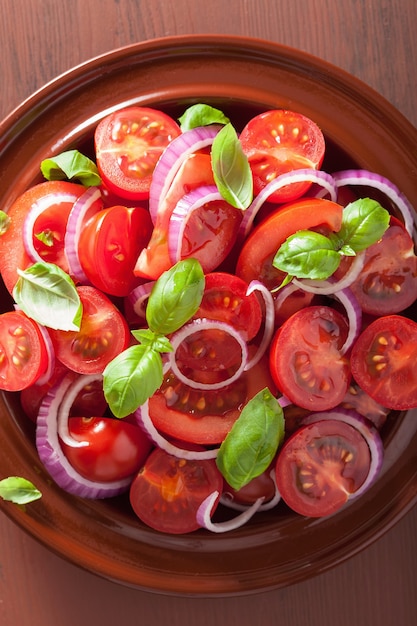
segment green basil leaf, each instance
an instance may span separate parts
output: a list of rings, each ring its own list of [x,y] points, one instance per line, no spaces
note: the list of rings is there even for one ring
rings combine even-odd
[[[0,497],[5,500],[18,504],[26,504],[32,502],[41,498],[42,496],[41,492],[28,480],[17,476],[12,476],[0,480]]]
[[[196,259],[189,258],[179,262],[160,276],[154,285],[148,300],[146,311],[146,317],[149,328],[158,335],[167,335],[176,331],[182,326],[195,314],[199,307],[203,296],[205,281],[204,275],[201,265]]]
[[[344,208],[341,228],[338,234],[339,239],[343,242],[343,247],[348,246],[356,252],[364,250],[379,240],[389,226],[390,216],[388,211],[381,206],[379,202],[369,198],[363,198],[354,201]]]
[[[54,244],[55,240],[53,232],[50,230],[46,230],[39,233],[35,234],[35,238],[42,242],[45,246],[52,247]]]
[[[211,158],[214,179],[218,189],[223,198],[230,204],[235,207],[241,209],[246,209],[252,201],[253,197],[253,180],[248,160],[243,151],[235,130],[231,124],[226,124],[219,132],[216,136],[212,145]]]
[[[172,352],[173,348],[168,338],[162,335],[158,335],[149,329],[139,329],[132,331],[132,335],[141,343],[149,347],[158,352]]]
[[[284,437],[284,422],[283,411],[277,400],[266,387],[256,395],[246,404],[237,420],[221,445],[216,460],[217,466],[227,482],[236,490],[240,489],[267,469]]]
[[[7,213],[1,210],[0,211],[0,236],[1,236],[7,232],[10,226],[11,222],[11,221]]]
[[[77,150],[68,150],[52,158],[46,159],[41,162],[41,171],[44,177],[48,180],[79,180],[85,187],[93,186],[97,186],[101,184],[101,179],[96,164],[86,156],[82,154]]]
[[[341,261],[341,257],[330,239],[319,233],[306,230],[300,231],[289,237],[280,247],[273,260],[273,266],[280,270],[298,278],[305,278],[321,280],[325,280],[335,272]]]
[[[141,344],[129,347],[112,360],[105,368],[103,374],[103,385],[105,397],[113,414],[117,417],[122,418],[132,413],[156,392],[155,391],[162,385],[163,376],[162,360],[159,353]]]
[[[67,331],[79,331],[82,317],[82,304],[74,283],[68,274],[54,264],[43,262],[38,262],[23,271],[18,270],[19,278],[13,290],[13,296],[15,301],[24,312],[40,324],[52,328]]]
[[[197,127],[206,126],[213,124],[226,124],[230,122],[229,118],[225,116],[222,111],[206,104],[195,104],[186,109],[183,115],[178,120],[180,123],[181,130],[184,132]]]

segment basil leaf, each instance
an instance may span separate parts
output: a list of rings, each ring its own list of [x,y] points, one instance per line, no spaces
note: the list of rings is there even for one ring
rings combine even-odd
[[[212,145],[211,158],[214,179],[218,189],[223,198],[230,204],[235,207],[241,209],[246,209],[252,201],[253,195],[253,180],[248,160],[243,151],[235,130],[231,124],[227,124],[219,132],[216,136]]]
[[[12,476],[1,480],[0,481],[0,497],[8,501],[18,504],[26,504],[41,498],[42,496],[41,492],[28,480],[17,476]]]
[[[44,262],[38,262],[23,271],[18,270],[19,278],[13,290],[13,296],[15,301],[26,314],[43,326],[66,331],[76,331],[80,329],[82,314],[82,305],[76,287],[69,275],[56,265]]]
[[[155,333],[161,335],[166,335],[174,332],[182,326],[195,314],[199,307],[203,296],[205,281],[204,275],[201,265],[196,259],[189,258],[179,262],[160,276],[154,285],[148,300],[146,311],[146,317],[149,328]]]
[[[11,222],[11,221],[7,213],[1,210],[0,211],[0,236],[4,235],[8,230],[10,226]]]
[[[132,331],[132,335],[141,343],[149,347],[158,352],[172,352],[173,348],[168,338],[162,335],[157,335],[152,331],[148,329],[140,329]]]
[[[321,280],[325,280],[335,272],[341,262],[341,257],[330,239],[319,233],[306,230],[300,231],[289,237],[280,247],[273,260],[273,266],[280,270],[298,278],[305,278]]]
[[[122,418],[132,413],[150,397],[161,386],[163,378],[162,360],[159,353],[145,345],[135,345],[126,349],[111,361],[103,371],[103,387],[105,397],[113,414],[117,417]]]
[[[50,230],[46,230],[34,235],[37,239],[42,242],[45,246],[50,247],[54,245],[55,240],[53,232]]]
[[[181,130],[184,132],[197,127],[206,126],[213,124],[226,124],[230,122],[229,118],[225,116],[222,111],[206,104],[195,104],[186,109],[185,113],[177,119],[180,123]]]
[[[227,481],[234,489],[239,490],[253,479],[266,470],[273,459],[284,436],[284,423],[283,410],[276,399],[266,387],[252,398],[244,407],[240,416],[220,446],[216,461],[219,470]]]
[[[48,180],[69,180],[78,179],[85,187],[93,186],[97,186],[101,184],[101,179],[96,164],[86,156],[82,154],[77,150],[68,150],[52,158],[46,159],[41,162],[41,171],[44,177]]]
[[[390,216],[388,211],[381,206],[379,202],[369,198],[363,198],[354,201],[345,207],[343,211],[342,225],[340,230],[337,234],[338,238],[343,242],[343,247],[348,246],[356,252],[364,250],[379,240],[389,226]]]

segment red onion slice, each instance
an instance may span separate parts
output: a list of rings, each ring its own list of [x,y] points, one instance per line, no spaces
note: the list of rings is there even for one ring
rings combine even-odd
[[[381,192],[395,204],[403,218],[405,227],[412,238],[414,233],[414,210],[411,204],[405,195],[387,178],[379,174],[365,170],[359,170],[353,169],[340,171],[333,175],[337,188],[350,185],[359,185],[371,187]]]
[[[36,444],[39,456],[41,461],[57,485],[69,493],[83,498],[98,499],[112,497],[124,492],[129,488],[131,481],[130,477],[122,480],[105,483],[88,480],[79,474],[69,462],[63,452],[59,442],[57,419],[60,406],[65,396],[70,390],[72,385],[79,379],[79,375],[70,373],[47,393],[42,402],[38,414],[36,432]]]
[[[194,389],[207,390],[214,390],[223,388],[229,385],[239,378],[246,368],[248,361],[248,352],[246,343],[238,331],[232,325],[220,321],[204,319],[196,319],[185,325],[170,338],[173,351],[168,354],[168,365],[177,379],[183,383]],[[176,361],[176,352],[180,344],[188,337],[201,330],[218,330],[229,334],[239,345],[241,349],[242,358],[239,366],[233,374],[222,381],[214,383],[205,383],[196,381],[187,377],[179,368]]]
[[[281,495],[278,490],[276,482],[276,473],[274,468],[270,473],[270,476],[274,484],[275,488],[275,492],[273,498],[266,502],[262,502],[257,511],[263,511],[270,510],[276,507],[281,500]],[[220,497],[220,503],[224,506],[231,509],[239,511],[246,511],[252,505],[246,505],[242,503],[238,502],[233,499],[233,495],[228,492],[224,492]]]
[[[205,528],[211,532],[220,533],[226,532],[237,529],[247,523],[259,509],[264,499],[263,497],[255,501],[255,503],[234,518],[224,522],[212,522],[211,517],[218,501],[219,495],[219,491],[213,491],[201,504],[197,511],[197,521],[200,526]]]
[[[40,324],[35,322],[43,338],[47,354],[48,361],[46,369],[44,373],[39,378],[36,382],[37,385],[42,385],[50,380],[54,370],[56,361],[55,356],[55,352],[51,338],[46,328]]]
[[[246,210],[242,221],[240,227],[238,236],[240,240],[245,239],[251,228],[256,215],[271,194],[284,187],[292,183],[305,182],[315,183],[324,188],[329,195],[330,199],[335,202],[337,197],[337,189],[334,181],[333,176],[321,170],[316,170],[312,168],[303,168],[282,174],[266,185]]]
[[[195,210],[209,202],[223,200],[221,195],[216,186],[202,186],[187,194],[178,202],[170,218],[168,234],[168,248],[171,262],[174,264],[181,260],[181,255],[184,232],[191,214]]]
[[[151,218],[154,224],[155,224],[160,203],[166,195],[171,184],[179,168],[189,155],[205,147],[210,146],[221,127],[220,125],[212,125],[210,126],[200,127],[189,130],[176,137],[165,149],[158,161],[155,167],[150,188],[149,201],[149,209]]]
[[[307,292],[319,295],[331,295],[340,290],[350,287],[360,274],[363,268],[365,260],[365,251],[361,251],[352,258],[352,262],[344,275],[338,280],[333,279],[320,281],[311,279],[303,279],[293,278],[292,283]]]
[[[146,319],[146,305],[150,294],[155,283],[155,281],[149,281],[133,289],[127,297],[130,304],[134,312],[139,318]]]
[[[134,414],[137,422],[153,442],[157,446],[171,455],[188,460],[200,460],[217,458],[218,448],[201,451],[190,450],[181,448],[175,445],[162,436],[155,427],[149,414],[149,404],[147,400],[143,405],[136,410]]]
[[[83,225],[96,213],[103,207],[103,202],[100,189],[96,187],[89,187],[76,201],[70,212],[67,223],[65,238],[65,250],[69,268],[70,275],[83,284],[89,284],[89,281],[83,270],[79,259],[78,244]]]
[[[245,371],[251,369],[254,365],[258,363],[268,348],[274,333],[275,325],[275,316],[274,301],[271,293],[264,284],[255,280],[250,283],[246,292],[248,296],[257,290],[261,295],[263,299],[265,307],[265,312],[264,331],[261,342],[255,354],[247,363],[245,367]]]
[[[368,420],[354,411],[340,408],[332,409],[334,410],[312,414],[303,419],[302,424],[310,424],[322,420],[333,420],[342,421],[357,429],[367,442],[371,456],[371,461],[369,471],[365,480],[357,490],[349,495],[349,500],[355,499],[365,492],[376,480],[380,472],[382,466],[384,455],[383,443],[380,435],[376,427]]]

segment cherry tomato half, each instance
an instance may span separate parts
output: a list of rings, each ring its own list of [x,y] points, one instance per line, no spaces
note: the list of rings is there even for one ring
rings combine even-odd
[[[271,345],[270,354],[270,367],[273,378],[278,388],[297,406],[315,411],[332,409],[342,401],[347,391],[350,380],[350,369],[348,359],[340,354],[340,350],[347,336],[348,326],[346,319],[334,309],[326,306],[312,306],[301,310],[294,314],[277,330]]]
[[[354,344],[351,355],[351,364],[352,374],[358,385],[378,403],[390,409],[405,410],[417,406],[417,323],[407,318],[397,315],[391,315],[378,318],[365,329]]]
[[[77,472],[88,479],[103,482],[110,482],[128,477],[136,473],[144,463],[153,446],[141,428],[125,421],[108,417],[70,417],[68,421],[69,435],[77,441],[89,443],[84,446],[72,446],[60,441],[61,446],[66,457]]]
[[[276,466],[276,475],[277,487],[283,499],[292,510],[304,516],[315,517],[327,516],[339,510],[347,501],[350,494],[355,492],[364,482],[369,472],[371,459],[369,447],[364,437],[352,426],[338,420],[329,419],[316,422],[298,429],[283,445],[278,455]]]
[[[159,531],[176,534],[192,532],[199,527],[196,517],[197,510],[205,498],[215,491],[222,492],[223,480],[214,460],[187,460],[173,456],[160,449],[155,449],[148,457],[144,465],[132,483],[130,491],[130,502],[135,513],[146,524]]]
[[[161,111],[149,108],[139,107],[130,107],[107,115],[98,125],[95,132],[95,144],[97,167],[105,185],[110,191],[122,197],[132,200],[141,200],[148,197],[152,174],[156,164],[165,147],[176,137],[181,133],[179,126],[174,120]]]
[[[84,374],[101,373],[105,367],[115,356],[129,345],[130,334],[127,323],[122,315],[112,302],[96,288],[88,286],[79,286],[78,291],[83,307],[83,313],[80,330],[75,331],[49,330],[55,349],[56,357],[71,370]]]
[[[255,196],[270,182],[280,175],[296,169],[305,168],[318,169],[323,161],[325,150],[325,144],[324,137],[319,127],[311,120],[300,113],[286,110],[271,110],[258,115],[250,120],[240,134],[240,140],[244,152],[248,158],[252,173]],[[270,196],[269,201],[274,202],[289,202],[304,195],[311,183],[294,183],[284,187]]]

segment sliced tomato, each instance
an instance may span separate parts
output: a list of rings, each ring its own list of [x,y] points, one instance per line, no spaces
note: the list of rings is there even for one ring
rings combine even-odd
[[[254,229],[246,240],[242,248],[237,262],[236,275],[248,283],[255,279],[260,280],[271,289],[280,285],[284,277],[284,273],[273,267],[272,261],[278,249],[289,236],[300,230],[324,227],[336,232],[340,229],[343,210],[342,206],[329,200],[314,198],[307,198],[290,204],[278,209],[256,227]]]
[[[331,409],[338,405],[343,399],[347,391],[350,380],[350,369],[348,359],[340,353],[348,332],[348,324],[344,316],[328,306],[312,306],[301,310],[294,314],[277,330],[271,345],[270,354],[270,367],[273,378],[278,388],[297,406],[315,411]]]
[[[9,391],[18,391],[33,384],[46,370],[48,363],[48,354],[44,340],[37,323],[28,317],[21,311],[9,311],[0,315],[0,388]]]
[[[149,414],[156,428],[166,435],[183,441],[207,445],[220,443],[230,430],[247,401],[264,388],[268,387],[274,393],[276,389],[269,372],[266,360],[262,360],[249,371],[243,374],[239,380],[220,390],[207,391],[195,390],[179,382],[170,372],[165,378],[161,387],[149,400]]]
[[[95,132],[95,145],[97,165],[105,186],[113,193],[131,200],[141,200],[149,197],[149,190],[153,171],[158,160],[166,146],[181,133],[179,126],[173,119],[161,111],[149,108],[133,106],[107,115],[98,125]]]
[[[379,241],[368,248],[365,252],[365,263],[360,275],[350,287],[364,312],[373,315],[387,315],[401,312],[412,304],[417,298],[417,257],[414,252],[414,242],[399,220],[391,218],[390,226]]]
[[[258,300],[254,292],[247,296],[248,285],[241,279],[231,274],[223,272],[213,272],[205,275],[205,287],[203,297],[195,318],[204,318],[218,320],[230,324],[241,333],[244,339],[248,341],[256,335],[262,322],[262,311]]]
[[[79,474],[90,480],[104,482],[109,482],[122,479],[133,475],[142,467],[153,446],[143,431],[139,427],[125,421],[108,417],[70,417],[68,421],[69,434],[74,440],[88,443],[83,446],[73,446],[59,441],[66,457]]]
[[[358,490],[365,480],[369,472],[371,460],[369,447],[365,439],[356,428],[344,422],[329,419],[320,421],[301,427],[285,442],[278,455],[276,466],[276,475],[277,487],[284,501],[293,511],[308,517],[321,517],[333,514],[346,503],[350,495]]]
[[[244,152],[248,158],[252,173],[254,185],[255,196],[270,182],[280,175],[296,169],[307,168],[318,169],[323,161],[325,150],[325,142],[323,134],[318,126],[312,120],[297,112],[286,110],[271,110],[258,115],[250,120],[240,134],[240,140]],[[288,202],[300,197],[308,190],[310,183],[293,183],[272,194],[269,200],[273,202]]]
[[[49,330],[55,349],[56,357],[71,370],[84,374],[101,373],[105,367],[115,356],[129,345],[130,333],[125,319],[113,303],[102,293],[96,288],[88,286],[79,286],[78,291],[83,308],[83,313],[80,330],[75,331]]]
[[[197,521],[197,511],[202,502],[214,491],[222,492],[223,480],[214,460],[187,460],[173,456],[160,449],[155,449],[148,457],[144,465],[132,483],[130,491],[130,500],[133,510],[140,519],[152,528],[162,532],[177,534],[192,532],[200,527]]]
[[[275,495],[275,484],[271,474],[273,471],[270,467],[258,476],[254,478],[242,488],[237,491],[226,482],[225,483],[224,490],[225,494],[229,496],[233,502],[245,505],[252,505],[258,498],[263,497],[265,503],[269,502]]]
[[[67,272],[68,266],[64,252],[64,237],[68,215],[74,203],[85,191],[85,186],[65,181],[46,181],[31,188],[18,197],[8,211],[10,221],[10,227],[0,238],[0,272],[7,289],[11,294],[18,278],[17,269],[25,270],[33,262],[28,255],[25,248],[23,234],[23,227],[27,216],[32,207],[39,205],[46,208],[36,221],[34,231],[35,236],[34,241],[35,247],[45,261],[56,263]]]
[[[359,386],[380,405],[391,409],[406,410],[417,406],[417,323],[405,317],[397,315],[391,315],[378,318],[365,329],[354,344],[351,355],[351,363],[352,375]]]
[[[140,206],[129,208],[122,206],[113,206],[102,210],[91,217],[82,229],[78,245],[80,263],[87,277],[93,285],[108,294],[121,297],[128,295],[139,282],[133,271],[139,252],[148,244],[152,231],[152,223],[148,210]]]

